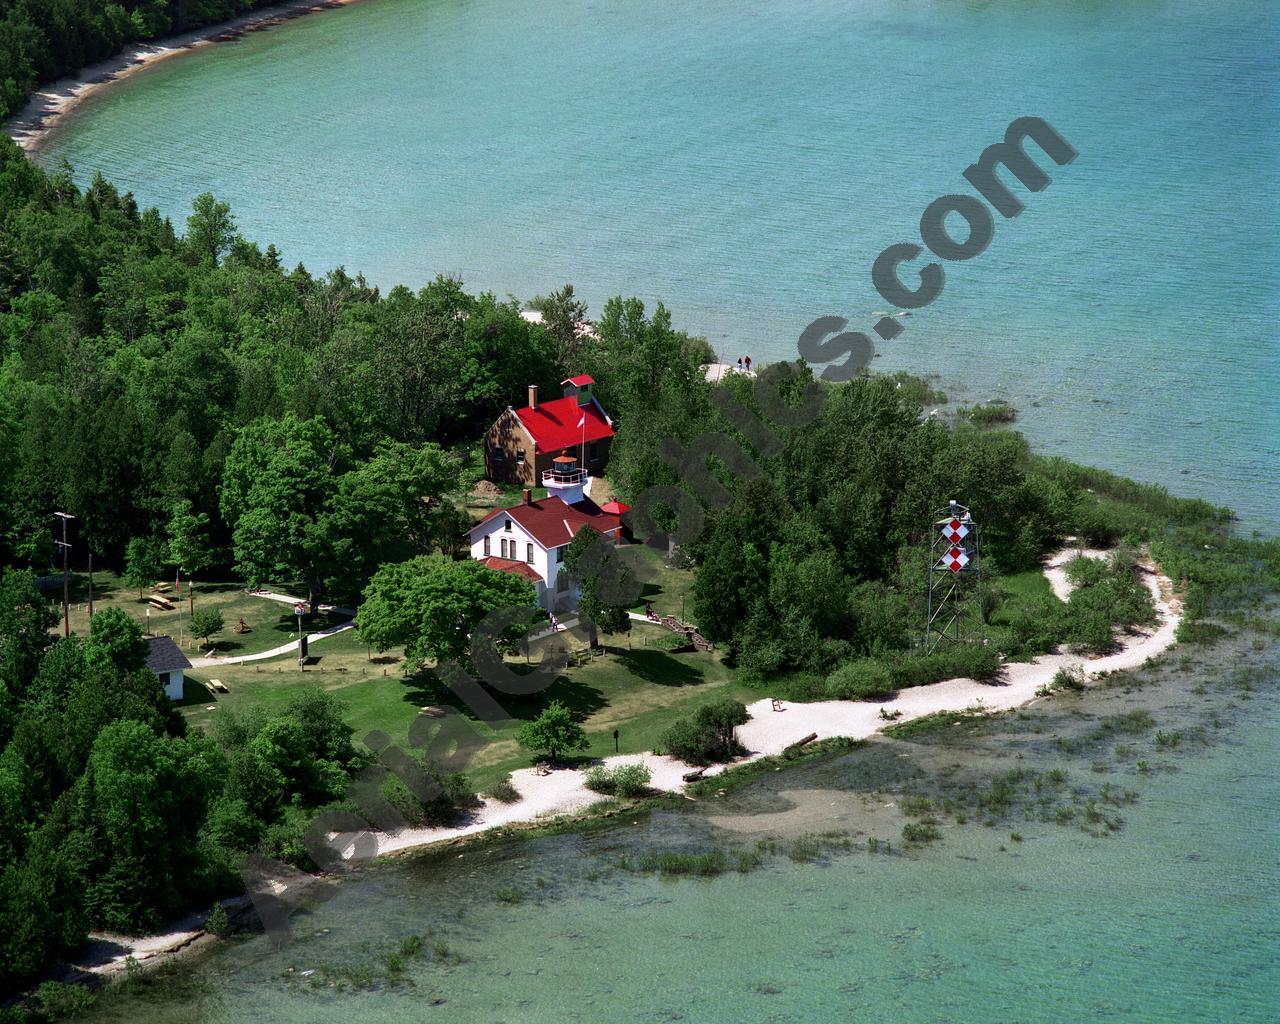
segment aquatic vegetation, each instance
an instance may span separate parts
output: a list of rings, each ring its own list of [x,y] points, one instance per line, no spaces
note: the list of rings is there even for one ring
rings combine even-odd
[[[903,826],[902,831],[903,840],[908,844],[917,845],[935,841],[941,839],[941,832],[935,823],[924,822],[918,823],[908,823]]]
[[[907,796],[901,800],[900,807],[904,814],[911,816],[920,816],[930,814],[934,809],[934,805],[929,799],[921,796]]]
[[[1097,731],[1093,734],[1095,738],[1101,738],[1114,733],[1134,735],[1139,735],[1148,731],[1155,726],[1155,722],[1150,712],[1142,708],[1137,708],[1129,711],[1107,716],[1101,722]]]
[[[787,848],[787,855],[792,861],[803,863],[816,860],[821,853],[822,847],[814,837],[803,837],[793,841]]]
[[[987,717],[987,712],[971,710],[962,711],[943,711],[919,717],[906,722],[888,727],[883,731],[885,735],[899,740],[916,739],[944,730],[950,727],[977,720]]]
[[[424,944],[423,937],[416,935],[405,936],[400,945],[400,954],[404,957],[415,957],[421,954]]]
[[[866,745],[866,741],[840,737],[834,737],[807,745],[788,759],[778,756],[770,756],[732,767],[713,777],[700,779],[685,788],[689,795],[700,798],[725,795],[785,766],[815,761],[833,754],[845,753]]]
[[[723,873],[729,866],[728,858],[723,850],[717,849],[698,853],[689,853],[671,850],[649,850],[635,857],[623,856],[617,865],[624,870],[640,873],[655,873],[668,876],[690,876],[709,877]]]

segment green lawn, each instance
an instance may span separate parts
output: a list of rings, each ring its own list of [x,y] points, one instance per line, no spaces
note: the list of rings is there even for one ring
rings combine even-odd
[[[290,605],[244,594],[242,583],[196,581],[193,607],[197,609],[215,607],[223,614],[224,630],[213,638],[215,650],[224,657],[256,653],[280,646],[297,638],[297,620]],[[123,586],[115,574],[96,572],[94,576],[94,611],[99,612],[109,607],[120,607],[154,634],[168,634],[178,640],[191,658],[202,654],[189,632],[190,607],[187,585],[184,581],[181,601],[173,601],[172,585],[165,594],[175,605],[172,611],[154,607],[134,589]],[[70,629],[83,636],[88,635],[88,574],[72,574]],[[322,612],[303,616],[304,629],[312,633],[346,621],[348,616]],[[60,606],[57,630],[61,631],[61,588],[48,594]],[[232,629],[241,618],[250,628],[250,632],[238,635]],[[276,586],[277,592],[293,592]]]
[[[647,603],[652,603],[655,612],[660,615],[674,615],[682,621],[691,621],[693,617],[693,587],[695,574],[692,570],[671,568],[660,553],[641,545],[633,545],[625,549],[628,564],[639,564],[643,582],[641,598],[631,608],[636,611],[643,612]]]
[[[728,697],[749,701],[759,696],[735,683],[732,670],[723,665],[719,652],[675,655],[648,645],[667,631],[637,622],[630,637],[602,637],[609,649],[572,666],[547,690],[526,698],[497,695],[513,721],[497,730],[472,719],[478,732],[489,742],[477,754],[467,774],[481,790],[512,770],[530,766],[531,758],[514,740],[520,724],[536,716],[550,700],[561,700],[583,720],[592,746],[583,756],[591,758],[614,754],[612,731],[618,728],[620,753],[651,751],[666,728],[710,700]],[[245,708],[258,705],[270,711],[284,707],[303,686],[320,686],[347,703],[346,718],[359,742],[371,729],[380,729],[404,746],[410,723],[423,707],[443,704],[460,705],[429,672],[405,677],[399,651],[371,655],[352,632],[344,632],[313,645],[311,662],[304,672],[289,656],[253,664],[190,672],[182,711],[192,725],[205,728],[221,708]],[[230,689],[228,694],[209,694],[202,684],[215,677]],[[517,670],[525,662],[521,657],[510,662]]]
[[[1041,570],[1035,569],[1014,574],[1001,576],[995,582],[1003,594],[1001,605],[991,616],[991,621],[996,624],[1008,623],[1014,611],[1030,603],[1040,601],[1046,598],[1057,599],[1053,593],[1050,583]]]

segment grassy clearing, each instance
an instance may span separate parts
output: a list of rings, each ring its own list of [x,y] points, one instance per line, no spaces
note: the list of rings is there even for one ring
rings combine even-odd
[[[638,622],[630,637],[604,637],[612,646],[570,669],[546,690],[526,698],[499,695],[512,720],[498,729],[475,720],[475,728],[486,740],[466,774],[477,788],[497,786],[511,770],[528,767],[532,758],[516,744],[516,731],[551,701],[560,700],[584,722],[590,745],[580,759],[584,761],[614,754],[613,729],[619,729],[619,753],[640,753],[653,749],[666,729],[701,705],[721,698],[750,699],[751,693],[738,685],[718,653],[673,654],[644,645],[667,632]],[[204,729],[221,708],[244,709],[256,705],[271,711],[282,709],[303,687],[319,686],[348,703],[346,718],[359,742],[373,728],[386,732],[396,744],[406,745],[409,726],[422,707],[461,704],[428,672],[405,676],[401,652],[370,653],[352,632],[343,632],[314,645],[305,672],[290,655],[246,665],[197,670],[188,675],[188,694],[183,710],[191,724]],[[231,692],[214,696],[200,684],[217,677]],[[509,661],[517,673],[524,665],[523,658]]]
[[[231,657],[257,653],[297,640],[297,620],[290,605],[246,594],[241,583],[196,581],[193,604],[196,610],[214,608],[223,615],[224,629],[213,638],[213,647],[220,656]],[[123,585],[115,574],[95,572],[93,590],[95,613],[111,607],[120,608],[154,634],[167,634],[178,640],[190,658],[202,655],[203,650],[190,634],[190,607],[187,585],[184,580],[181,601],[174,600],[171,584],[164,595],[175,605],[171,611],[156,608],[136,590]],[[71,582],[70,629],[82,636],[88,636],[89,629],[87,573],[74,573]],[[346,615],[322,612],[303,615],[303,627],[308,632],[316,632],[350,620]],[[57,631],[61,631],[61,586],[48,593],[59,609]],[[249,632],[237,635],[232,628],[242,619],[250,628]],[[280,592],[294,592],[287,588],[273,588]]]
[[[643,612],[647,604],[652,604],[655,612],[660,615],[673,615],[685,622],[691,620],[693,615],[693,587],[696,573],[690,569],[679,569],[668,566],[660,553],[646,547],[635,545],[626,549],[628,559],[634,558],[639,563],[644,581],[641,597],[632,608],[636,611]]]

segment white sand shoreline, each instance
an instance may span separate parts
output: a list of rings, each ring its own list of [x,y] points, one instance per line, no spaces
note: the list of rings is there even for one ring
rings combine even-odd
[[[1037,693],[1062,668],[1079,667],[1085,672],[1086,683],[1102,674],[1136,668],[1171,647],[1182,615],[1181,600],[1175,596],[1171,580],[1150,561],[1143,566],[1144,580],[1153,598],[1159,619],[1155,628],[1120,636],[1115,653],[1093,658],[1063,653],[1043,656],[1031,662],[1008,663],[995,683],[959,678],[900,691],[894,699],[881,702],[826,701],[803,704],[784,702],[784,711],[774,712],[769,697],[747,706],[751,719],[736,730],[739,741],[751,752],[731,765],[712,766],[704,774],[710,778],[729,768],[783,752],[786,747],[814,732],[820,740],[834,738],[866,739],[891,724],[880,716],[880,709],[901,712],[898,723],[942,711],[961,711],[975,707],[990,712],[1022,708],[1039,699]],[[540,776],[533,768],[512,772],[511,780],[522,799],[506,805],[489,799],[464,825],[448,828],[414,828],[377,836],[377,856],[402,853],[508,826],[531,825],[584,810],[605,797],[586,788],[581,769],[562,769]],[[78,965],[91,972],[109,974],[122,970],[127,956],[144,961],[185,950],[206,933],[189,918],[167,933],[140,939],[111,938],[119,954]],[[647,753],[604,758],[606,766],[642,762],[651,768],[653,790],[682,793],[688,765],[668,756]],[[1063,566],[1080,551],[1073,543],[1047,557],[1044,570],[1059,598],[1070,593]],[[1107,552],[1085,549],[1084,556],[1101,557]]]
[[[110,59],[38,88],[32,95],[23,109],[5,120],[4,131],[29,155],[35,155],[44,141],[72,109],[100,90],[162,60],[188,53],[208,45],[237,38],[247,33],[267,29],[312,12],[348,6],[358,0],[291,0],[284,3],[252,12],[236,18],[150,43],[134,45]]]

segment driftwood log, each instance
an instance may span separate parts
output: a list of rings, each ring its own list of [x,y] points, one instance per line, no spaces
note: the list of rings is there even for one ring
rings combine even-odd
[[[790,759],[804,746],[814,741],[818,738],[818,734],[813,732],[784,748],[782,756],[786,759]]]
[[[690,772],[683,774],[682,778],[685,783],[696,781],[702,778],[706,770],[706,767],[702,767]]]

